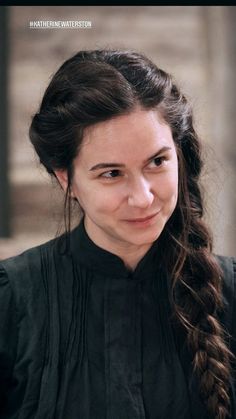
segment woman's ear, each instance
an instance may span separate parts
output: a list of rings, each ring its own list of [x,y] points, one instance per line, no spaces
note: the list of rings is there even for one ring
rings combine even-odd
[[[54,172],[61,186],[64,191],[65,192],[66,192],[68,184],[68,177],[67,172],[68,171],[64,170],[56,169],[58,170],[54,170]]]
[[[66,192],[68,184],[68,177],[67,172],[66,170],[62,170],[56,169],[58,170],[54,170],[55,176],[56,174],[57,179],[61,186],[64,191],[65,192]],[[71,189],[70,193],[70,197],[72,198],[75,198],[74,192]]]

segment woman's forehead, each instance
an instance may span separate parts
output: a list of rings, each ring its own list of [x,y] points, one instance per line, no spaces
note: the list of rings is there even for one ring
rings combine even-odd
[[[94,167],[103,167],[120,166],[130,168],[141,167],[153,156],[157,155],[161,149],[165,148],[174,150],[175,148],[170,127],[162,122],[160,123],[155,112],[147,111],[138,113],[121,116],[92,127],[87,135],[74,162],[77,169],[81,168],[92,173]]]
[[[95,154],[110,155],[112,152],[116,154],[122,154],[131,152],[134,153],[138,151],[144,153],[147,148],[147,152],[154,147],[163,146],[173,144],[173,141],[170,127],[166,125],[155,110],[138,110],[129,114],[116,117],[106,121],[98,123],[93,126],[89,127],[85,130],[84,137],[81,148],[81,154]]]

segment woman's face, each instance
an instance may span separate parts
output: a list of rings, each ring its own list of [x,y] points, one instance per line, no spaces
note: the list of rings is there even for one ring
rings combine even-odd
[[[74,175],[72,185],[72,193],[78,200],[85,213],[85,225],[88,235],[97,245],[111,251],[119,248],[127,251],[131,248],[144,247],[148,248],[160,235],[176,206],[178,190],[178,164],[176,151],[171,132],[170,127],[164,123],[155,111],[138,109],[128,115],[120,116],[87,128],[79,154],[74,161]]]

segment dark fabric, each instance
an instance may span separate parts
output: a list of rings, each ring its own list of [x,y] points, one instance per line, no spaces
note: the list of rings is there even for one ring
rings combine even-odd
[[[191,369],[191,358],[184,343],[184,337],[171,323],[171,310],[169,295],[170,280],[163,271],[158,256],[158,240],[149,250],[133,272],[129,271],[120,258],[96,246],[89,238],[82,223],[71,233],[71,254],[61,253],[61,240],[57,239],[27,251],[20,255],[0,263],[0,418],[7,419],[177,419],[208,419],[198,394],[198,382]],[[234,337],[236,336],[234,279],[233,270],[233,258],[220,258],[219,259],[225,273],[224,295],[226,309],[221,319],[233,336],[229,343],[236,354]],[[232,382],[232,401],[234,401],[234,386]]]

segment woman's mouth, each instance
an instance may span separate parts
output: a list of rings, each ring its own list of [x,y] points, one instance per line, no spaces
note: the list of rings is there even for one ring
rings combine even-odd
[[[141,226],[139,227],[145,226],[145,227],[151,224],[156,216],[160,211],[157,212],[153,214],[142,218],[126,219],[124,221],[135,226]]]

